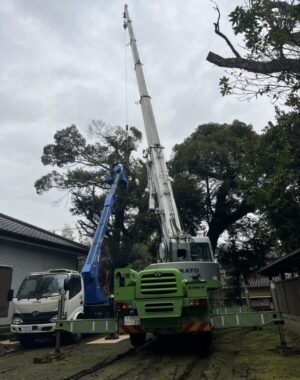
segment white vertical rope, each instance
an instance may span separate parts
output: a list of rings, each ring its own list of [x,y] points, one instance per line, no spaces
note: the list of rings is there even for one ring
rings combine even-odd
[[[127,154],[129,151],[129,145],[128,134],[129,130],[128,123],[128,73],[127,54],[127,32],[125,27],[124,29],[124,57],[125,63],[124,61],[124,66],[125,74],[124,72],[125,90],[125,120],[126,140]]]
[[[128,125],[128,76],[127,57],[127,32],[125,28],[124,31],[124,66],[125,74],[124,72],[125,90],[125,125]]]

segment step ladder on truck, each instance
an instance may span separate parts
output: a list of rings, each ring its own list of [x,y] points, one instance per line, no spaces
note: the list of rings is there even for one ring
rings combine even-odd
[[[145,341],[147,332],[157,336],[167,334],[183,334],[196,335],[203,344],[208,346],[211,342],[213,329],[233,327],[248,327],[261,326],[272,323],[282,324],[282,318],[279,311],[271,312],[254,312],[245,308],[221,309],[214,308],[221,288],[218,264],[213,255],[211,245],[208,237],[200,236],[191,236],[182,229],[162,146],[159,137],[150,97],[147,88],[140,58],[127,5],[125,5],[123,23],[124,28],[128,31],[140,97],[140,102],[148,144],[146,152],[149,186],[149,206],[159,215],[162,231],[162,240],[159,247],[159,261],[138,272],[129,268],[116,269],[114,273],[114,318],[100,319],[89,319],[82,321],[58,321],[56,325],[57,331],[73,331],[79,333],[108,333],[129,334],[132,345],[136,347],[143,345]]]

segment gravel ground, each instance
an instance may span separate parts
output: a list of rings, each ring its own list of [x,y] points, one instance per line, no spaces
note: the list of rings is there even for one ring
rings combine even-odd
[[[286,336],[288,345],[291,349],[288,355],[280,355],[275,347],[280,344],[276,327],[272,327],[261,330],[241,330],[243,329],[217,331],[214,335],[214,341],[212,350],[201,347],[197,341],[178,337],[159,339],[149,337],[149,339],[143,348],[136,350],[131,347],[128,339],[108,342],[96,337],[85,339],[75,346],[63,346],[62,351],[65,358],[45,364],[33,364],[34,358],[43,358],[54,351],[53,343],[45,342],[37,344],[35,348],[23,351],[17,343],[2,342],[2,348],[0,352],[0,379],[19,380],[39,379],[50,380],[103,379],[107,380],[126,379],[184,380],[188,379],[207,380],[256,379],[267,380],[272,379],[285,380],[300,379],[300,337],[287,332]]]

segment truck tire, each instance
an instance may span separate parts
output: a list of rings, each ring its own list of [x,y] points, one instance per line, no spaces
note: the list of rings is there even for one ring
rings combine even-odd
[[[63,332],[61,339],[62,339],[62,343],[67,345],[71,344],[75,344],[79,342],[81,338],[81,334],[75,334],[67,332]]]
[[[204,332],[197,334],[197,344],[198,346],[201,350],[210,351],[212,347],[213,337],[212,331],[206,331],[208,332]]]
[[[74,344],[78,343],[81,339],[82,338],[82,334],[80,333],[74,333],[64,332],[62,335],[62,343],[65,344]],[[83,319],[83,314],[79,314],[76,319]]]
[[[130,334],[130,341],[133,347],[135,347],[135,348],[143,346],[145,343],[146,337],[146,333],[134,333]]]
[[[34,346],[35,342],[35,337],[28,335],[18,335],[17,338],[20,343],[22,347],[27,348],[32,348]]]

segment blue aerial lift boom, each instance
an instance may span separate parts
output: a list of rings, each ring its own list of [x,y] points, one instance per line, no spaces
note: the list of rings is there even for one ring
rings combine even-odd
[[[95,233],[92,244],[89,251],[88,256],[81,272],[84,284],[84,288],[85,306],[103,304],[107,302],[108,298],[104,296],[99,283],[100,259],[102,246],[115,199],[115,193],[119,185],[126,184],[127,180],[126,176],[124,172],[123,165],[119,164],[113,166],[110,173],[106,178],[106,182],[111,185],[111,188],[105,199],[104,206],[101,215],[100,220]]]

